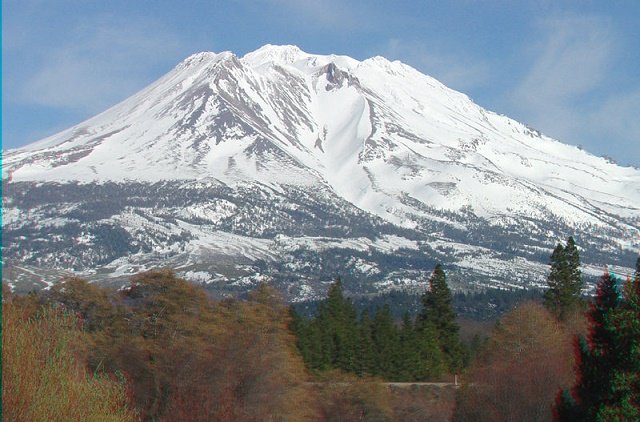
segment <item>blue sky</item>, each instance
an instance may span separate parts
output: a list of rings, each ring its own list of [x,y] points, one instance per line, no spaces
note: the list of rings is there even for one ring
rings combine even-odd
[[[138,91],[171,69],[190,54],[201,51],[232,51],[240,56],[265,44],[294,44],[312,54],[345,54],[361,60],[377,54],[404,62],[466,94],[486,108],[510,116],[564,142],[579,145],[596,155],[609,155],[622,164],[640,165],[640,24],[640,1],[497,0],[387,1],[285,0],[174,1],[152,0],[2,0],[2,148],[14,148],[42,138],[84,120]]]

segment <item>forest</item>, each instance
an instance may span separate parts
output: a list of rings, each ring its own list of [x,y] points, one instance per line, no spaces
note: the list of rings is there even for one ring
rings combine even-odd
[[[640,420],[640,257],[634,274],[623,279],[606,271],[598,282],[595,298],[585,300],[580,293],[582,287],[578,252],[572,238],[558,246],[551,257],[548,287],[540,301],[524,301],[502,315],[483,336],[464,341],[443,266],[437,264],[429,280],[429,289],[418,298],[419,310],[397,319],[386,305],[358,311],[337,280],[312,314],[303,315],[284,303],[275,289],[261,284],[244,298],[214,300],[203,289],[180,278],[170,269],[155,270],[133,276],[125,289],[108,290],[79,278],[66,279],[47,290],[18,297],[3,286],[2,344],[3,418],[10,421],[102,420],[115,421],[387,421],[616,420]]]

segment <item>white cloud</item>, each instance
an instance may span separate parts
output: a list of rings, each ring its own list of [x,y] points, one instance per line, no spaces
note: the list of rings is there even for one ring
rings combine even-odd
[[[37,71],[27,79],[23,86],[18,90],[18,100],[24,103],[64,108],[77,111],[88,112],[99,111],[139,89],[149,82],[149,69],[156,65],[162,64],[178,55],[180,42],[161,26],[150,21],[115,21],[106,18],[100,22],[80,25],[74,30],[72,39],[43,53],[42,62]]]

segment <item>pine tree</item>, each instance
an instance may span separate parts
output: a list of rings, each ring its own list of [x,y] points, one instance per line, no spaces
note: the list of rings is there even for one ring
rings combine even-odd
[[[375,369],[375,354],[373,340],[373,326],[367,310],[362,313],[358,329],[357,365],[356,373],[360,376],[373,374]]]
[[[438,342],[445,358],[447,366],[450,371],[457,371],[462,368],[464,357],[464,349],[459,339],[458,333],[460,328],[456,322],[456,314],[453,308],[451,292],[447,285],[446,276],[440,264],[437,264],[429,281],[429,290],[423,295],[422,300],[423,308],[418,317],[417,323],[422,331],[428,331],[427,325],[431,325],[435,330]]]
[[[389,305],[385,304],[384,306],[376,311],[373,322],[373,330],[372,330],[375,355],[375,359],[374,374],[384,377],[386,379],[395,379],[397,374],[397,349],[399,334],[393,320]]]
[[[415,374],[420,362],[420,354],[416,345],[415,336],[414,325],[411,319],[409,312],[404,313],[402,323],[399,333],[398,356],[398,367],[397,374],[398,376],[397,381],[411,381],[415,380]]]
[[[603,420],[640,420],[640,281],[637,276],[634,280],[629,280],[630,288],[624,291],[624,295],[619,307],[612,313],[609,324],[612,328],[612,337],[608,352],[611,354],[612,368],[609,375],[609,389],[606,402],[597,410],[596,418]]]
[[[551,269],[548,279],[548,289],[544,294],[544,304],[546,308],[560,320],[566,319],[570,314],[578,309],[582,306],[581,292],[583,285],[581,278],[580,263],[579,253],[573,238],[569,237],[564,248],[561,243],[557,245],[550,258]]]
[[[292,305],[289,308],[290,319],[289,328],[296,338],[296,345],[307,367],[314,367],[316,363],[317,354],[318,348],[314,346],[317,344],[316,339],[312,335],[311,322],[300,315]]]
[[[640,323],[640,282],[636,278],[625,291],[622,298],[618,289],[618,281],[615,276],[605,273],[598,282],[595,301],[589,313],[590,321],[590,332],[588,341],[583,338],[579,339],[578,360],[578,380],[571,393],[566,391],[558,396],[556,408],[556,419],[561,421],[580,420],[640,420]]]
[[[423,321],[417,322],[414,331],[414,337],[415,347],[418,353],[418,359],[417,366],[413,372],[413,378],[418,381],[423,381],[435,379],[442,375],[447,369],[447,360],[440,345],[438,332],[432,323]]]
[[[357,339],[358,334],[357,325],[357,313],[350,299],[344,298],[341,279],[339,277],[329,290],[327,299],[319,306],[318,313],[315,323],[320,333],[322,351],[322,363],[318,368],[323,369],[335,368],[350,371],[356,371]]]

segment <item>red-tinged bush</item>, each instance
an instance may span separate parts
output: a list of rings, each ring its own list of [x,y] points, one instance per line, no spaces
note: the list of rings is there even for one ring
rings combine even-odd
[[[459,392],[453,421],[548,421],[552,420],[552,408],[557,388],[569,385],[573,377],[573,360],[571,336],[551,314],[538,304],[530,303],[521,305],[506,315],[500,320],[489,339],[485,349],[466,375],[467,384]]]

